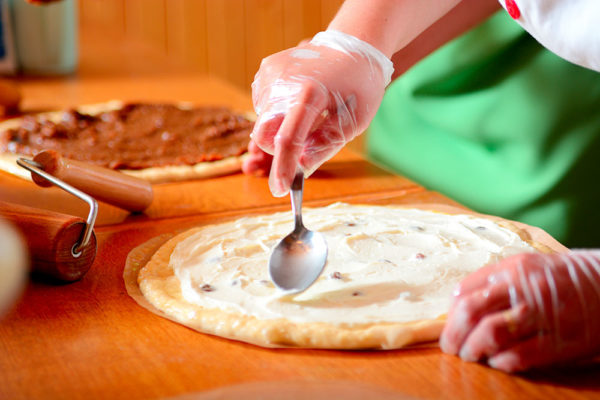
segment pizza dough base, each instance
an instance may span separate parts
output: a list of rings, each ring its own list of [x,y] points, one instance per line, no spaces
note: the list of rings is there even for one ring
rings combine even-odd
[[[199,163],[192,165],[184,165],[155,167],[136,170],[121,169],[117,171],[146,180],[152,183],[162,183],[205,178],[231,174],[239,171],[248,153],[238,156],[228,157],[221,160]],[[31,180],[31,175],[29,171],[18,166],[16,162],[20,157],[31,158],[30,156],[10,153],[0,153],[0,169],[23,179]],[[77,107],[77,112],[93,115],[119,109],[125,104],[121,101],[115,100],[104,103],[92,104]],[[0,132],[21,126],[22,118],[17,118],[0,122]],[[64,111],[58,111],[37,114],[55,122],[59,122]],[[194,106],[190,103],[180,102],[178,106],[185,109]],[[250,121],[256,118],[250,113],[241,113]]]
[[[188,302],[183,298],[178,281],[169,265],[170,256],[177,244],[200,229],[196,228],[177,235],[163,235],[144,243],[129,254],[124,272],[125,285],[129,294],[141,305],[152,312],[196,330],[226,338],[243,341],[265,347],[292,347],[338,349],[392,349],[405,347],[412,344],[437,340],[442,330],[446,318],[443,314],[437,318],[401,323],[397,322],[387,323],[342,324],[334,325],[317,322],[297,323],[284,319],[272,319],[260,320],[252,316],[228,312],[218,309],[205,308]],[[444,205],[418,205],[401,207],[440,211],[451,214],[468,214],[491,219],[519,233],[522,239],[526,241],[542,252],[562,252],[568,250],[542,230],[518,223],[511,223],[496,217],[484,216],[461,209]],[[157,309],[154,304],[169,310],[168,314]],[[141,282],[147,297],[143,294],[138,282]]]

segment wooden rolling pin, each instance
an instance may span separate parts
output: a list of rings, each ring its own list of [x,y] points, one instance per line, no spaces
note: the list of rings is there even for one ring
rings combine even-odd
[[[120,172],[74,160],[64,158],[54,150],[45,150],[35,155],[33,160],[40,165],[44,171],[97,199],[130,211],[141,212],[149,206],[153,198],[153,192],[151,184],[146,181]],[[44,187],[53,186],[50,182],[32,172],[32,179],[38,185]]]
[[[85,226],[85,221],[81,218],[6,202],[0,201],[0,216],[15,225],[22,233],[30,254],[32,270],[59,280],[69,282],[81,279],[90,268],[96,255],[97,245],[95,234],[91,236],[87,245],[80,250],[78,257],[73,251],[74,246],[79,243]]]

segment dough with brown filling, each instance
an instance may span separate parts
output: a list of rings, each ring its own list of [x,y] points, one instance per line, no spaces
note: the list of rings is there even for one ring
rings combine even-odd
[[[25,156],[31,158],[41,150],[50,149],[56,150],[65,157],[113,169],[157,183],[211,177],[239,171],[245,155],[252,127],[251,116],[235,113],[225,108],[211,107],[195,107],[188,103],[170,104],[138,103],[125,104],[119,101],[81,106],[74,110],[51,112],[17,118],[0,123],[0,169],[29,180],[29,173],[16,165],[17,158]]]

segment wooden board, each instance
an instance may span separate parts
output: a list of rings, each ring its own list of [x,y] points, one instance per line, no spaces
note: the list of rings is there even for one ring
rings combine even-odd
[[[3,383],[0,387],[0,398],[150,398],[213,390],[217,393],[237,393],[251,382],[250,390],[256,398],[287,387],[315,396],[314,390],[329,390],[354,388],[357,394],[371,391],[425,398],[524,398],[589,398],[597,391],[600,368],[596,365],[563,371],[557,370],[525,376],[512,376],[442,354],[435,346],[395,351],[325,351],[321,350],[267,349],[201,334],[154,315],[136,304],[126,293],[122,276],[125,259],[132,248],[160,234],[232,217],[236,212],[163,220],[159,225],[150,221],[100,228],[97,233],[99,244],[98,256],[91,270],[81,281],[66,286],[54,286],[39,282],[31,283],[16,308],[0,325],[0,369]],[[444,197],[429,192],[376,199],[376,203],[442,202]],[[361,203],[369,199],[357,198]]]
[[[98,226],[148,219],[158,219],[236,210],[252,209],[258,206],[289,206],[289,197],[275,198],[270,194],[267,178],[253,177],[238,173],[216,178],[153,185],[154,197],[152,204],[143,214],[133,214],[101,202],[97,222]],[[348,150],[344,150],[306,181],[305,189],[305,201],[341,199],[358,194],[373,194],[393,191],[402,192],[423,190],[420,186],[408,180],[391,174],[369,163],[359,156]],[[30,182],[0,171],[0,200],[11,202],[85,218],[88,212],[87,204],[56,187],[42,188]],[[332,185],[332,181],[340,184]]]
[[[573,399],[600,398],[600,365],[595,364],[523,375],[508,375],[477,364],[463,362],[456,357],[444,355],[434,346],[394,351],[337,351],[282,349],[267,349],[201,334],[151,314],[126,294],[122,274],[126,258],[131,249],[158,235],[245,214],[288,209],[287,199],[271,199],[265,179],[233,175],[203,182],[158,186],[157,204],[145,215],[131,216],[102,208],[105,225],[97,227],[98,255],[88,274],[79,282],[58,286],[39,281],[30,282],[16,306],[0,322],[0,399],[106,399],[140,399],[173,397],[187,399],[246,398],[250,399],[389,398],[506,399],[539,398]],[[23,81],[25,105],[30,109],[66,106],[106,100],[113,98],[157,100],[191,100],[203,104],[213,102],[232,106],[249,105],[249,100],[224,84],[201,78],[189,80],[177,77],[162,80],[155,77],[138,79],[48,80]],[[449,199],[370,165],[355,155],[346,152],[306,184],[307,205],[323,205],[335,200],[363,203],[438,203],[458,206]],[[0,181],[0,197],[15,195],[13,190],[21,190],[19,199],[30,203],[43,194],[44,200],[58,207],[63,199],[2,177]]]
[[[118,99],[129,101],[188,101],[200,105],[223,105],[239,111],[252,110],[252,104],[247,95],[219,80],[195,75],[180,75],[176,76],[144,76],[135,78],[107,77],[82,78],[76,81],[48,79],[23,81],[20,86],[24,96],[23,107],[28,112],[55,110]],[[265,205],[283,206],[289,204],[289,198],[273,198],[269,192],[266,178],[251,177],[238,173],[216,179],[200,180],[168,184],[154,185],[154,202],[143,215],[132,214],[106,204],[101,204],[97,222],[99,226],[148,219],[157,219],[252,208]],[[348,150],[344,150],[309,180],[306,186],[305,197],[308,201],[338,198],[359,194],[392,191],[408,191],[423,190],[419,186],[408,180],[391,174],[367,162],[360,156]],[[0,200],[16,203],[82,217],[86,216],[88,211],[86,204],[55,187],[44,189],[0,170]],[[331,181],[343,181],[342,185],[331,185]]]

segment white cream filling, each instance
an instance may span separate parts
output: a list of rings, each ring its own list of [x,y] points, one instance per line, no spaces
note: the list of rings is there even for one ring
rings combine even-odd
[[[373,206],[360,206],[337,203],[326,208],[304,209],[304,223],[309,228],[325,235],[329,250],[327,265],[317,282],[306,291],[292,297],[275,287],[269,278],[268,265],[271,249],[293,229],[291,212],[242,218],[231,222],[207,226],[178,244],[171,255],[170,264],[180,282],[183,296],[189,302],[205,307],[237,312],[263,319],[284,318],[296,322],[358,323],[377,322],[402,322],[435,318],[447,312],[453,288],[459,281],[478,268],[516,253],[536,251],[515,233],[487,219],[463,215],[450,215],[420,210]]]

